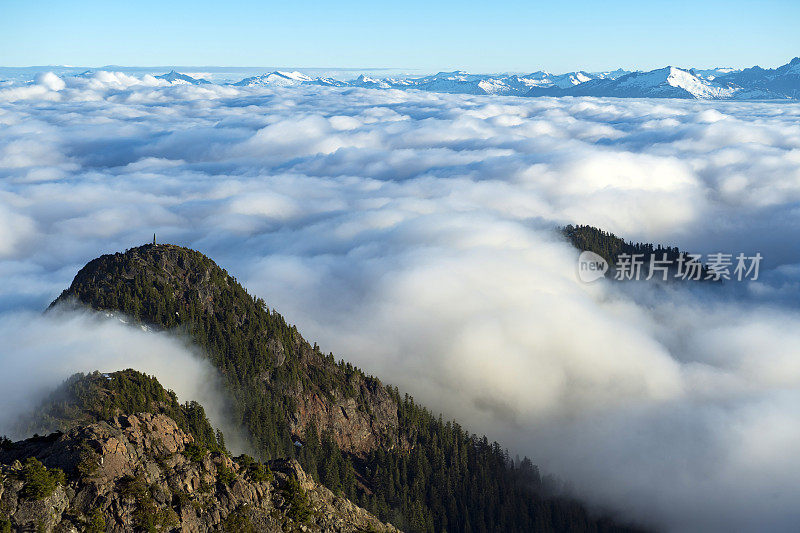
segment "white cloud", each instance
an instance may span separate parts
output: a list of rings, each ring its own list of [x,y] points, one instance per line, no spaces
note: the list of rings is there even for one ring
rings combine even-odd
[[[66,86],[65,81],[50,71],[45,73],[41,73],[36,76],[35,80],[35,84],[43,86],[52,91],[58,91],[63,90]]]
[[[800,104],[590,99],[530,99],[311,87],[284,89],[175,85],[113,73],[98,73],[86,78],[69,78],[59,91],[39,84],[1,88],[0,174],[0,272],[11,281],[0,288],[0,323],[15,324],[11,309],[40,310],[67,285],[78,268],[91,258],[148,241],[151,236],[203,250],[294,323],[312,340],[419,397],[424,403],[531,456],[591,500],[676,530],[780,529],[794,523],[800,468],[789,443],[800,430],[800,419],[790,407],[800,393],[799,332],[800,250],[793,242],[800,229]],[[592,223],[631,239],[661,242],[701,252],[762,253],[765,259],[760,281],[711,290],[579,284],[575,274],[576,253],[552,229],[566,223]]]

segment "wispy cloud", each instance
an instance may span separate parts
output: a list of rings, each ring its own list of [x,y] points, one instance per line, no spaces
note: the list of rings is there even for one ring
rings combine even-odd
[[[4,348],[0,353],[0,403],[3,407],[0,417],[0,434],[22,439],[30,436],[17,434],[19,418],[29,416],[54,389],[76,372],[90,373],[94,371],[109,372],[132,368],[156,377],[163,386],[176,392],[181,403],[192,399],[201,403],[213,425],[224,431],[227,445],[236,453],[250,450],[240,428],[232,425],[230,419],[230,406],[222,391],[222,384],[216,371],[185,339],[132,327],[129,320],[122,316],[112,316],[60,307],[46,314],[31,312],[0,315],[0,335],[5,339]]]

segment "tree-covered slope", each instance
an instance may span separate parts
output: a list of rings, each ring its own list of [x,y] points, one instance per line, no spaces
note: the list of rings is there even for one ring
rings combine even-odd
[[[397,526],[410,531],[609,531],[621,529],[608,519],[597,519],[575,501],[545,495],[537,469],[528,460],[515,465],[499,445],[470,434],[454,422],[444,422],[396,390],[312,345],[261,299],[250,295],[234,278],[201,253],[173,245],[146,245],[111,255],[104,255],[87,264],[54,303],[78,303],[99,310],[124,313],[153,327],[176,330],[188,334],[222,373],[240,422],[250,433],[254,446],[264,458],[297,457],[304,468],[331,489],[339,492]]]

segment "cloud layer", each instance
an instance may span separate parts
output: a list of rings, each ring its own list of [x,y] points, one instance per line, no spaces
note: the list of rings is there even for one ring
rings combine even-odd
[[[800,250],[793,241],[800,228],[800,105],[596,99],[525,99],[313,87],[283,89],[169,85],[154,78],[99,72],[85,79],[42,75],[35,83],[0,87],[0,275],[0,318],[13,338],[20,313],[40,310],[67,285],[78,268],[95,256],[146,242],[151,236],[204,251],[299,327],[312,340],[419,397],[424,403],[530,456],[593,502],[674,530],[787,529],[795,523],[800,467],[791,444],[800,432],[800,419],[793,408],[800,393],[800,299]],[[580,284],[575,273],[576,253],[552,229],[566,223],[593,224],[635,240],[676,244],[696,252],[761,253],[765,258],[759,281],[704,289]],[[9,361],[25,353],[25,338],[6,351]],[[53,353],[68,349],[53,341]]]

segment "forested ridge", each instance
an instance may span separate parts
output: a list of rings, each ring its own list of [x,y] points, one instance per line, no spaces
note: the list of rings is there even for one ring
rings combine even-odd
[[[576,501],[548,494],[543,488],[539,472],[530,460],[512,461],[500,445],[469,433],[455,422],[444,421],[396,390],[305,341],[296,329],[261,299],[251,295],[230,275],[201,253],[172,245],[147,245],[92,260],[78,273],[70,287],[52,304],[77,302],[98,310],[121,312],[148,325],[187,333],[222,373],[240,422],[246,427],[262,459],[296,456],[305,470],[329,487],[406,531],[614,531],[627,529],[606,518],[597,518]]]
[[[589,225],[566,225],[561,231],[575,248],[582,251],[591,251],[601,256],[609,263],[609,274],[613,272],[621,255],[626,254],[630,256],[637,255],[641,258],[645,268],[650,261],[654,259],[658,261],[666,260],[669,265],[669,274],[674,277],[677,273],[677,267],[680,256],[688,253],[674,246],[665,246],[660,244],[644,243],[636,243],[632,241],[626,241],[612,233]],[[709,275],[709,269],[706,264],[700,265],[699,278],[704,282]]]

